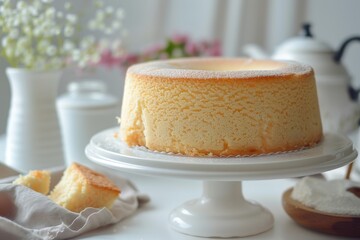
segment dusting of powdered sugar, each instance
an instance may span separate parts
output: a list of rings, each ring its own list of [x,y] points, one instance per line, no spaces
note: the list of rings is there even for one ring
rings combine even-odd
[[[312,68],[308,65],[292,61],[257,60],[246,58],[184,58],[182,59],[176,59],[155,61],[138,64],[132,66],[128,69],[128,73],[133,74],[155,77],[201,79],[242,79],[264,77],[278,77],[292,75],[302,75],[312,73]],[[216,70],[223,67],[226,70]],[[210,66],[215,66],[213,71]]]
[[[353,187],[360,187],[360,183],[355,182],[347,180],[333,180],[329,181],[312,177],[305,177],[298,182],[294,188],[291,195],[292,198],[300,202],[306,206],[316,209],[323,212],[335,214],[356,216],[360,216],[360,198],[356,196],[356,195],[346,190]]]

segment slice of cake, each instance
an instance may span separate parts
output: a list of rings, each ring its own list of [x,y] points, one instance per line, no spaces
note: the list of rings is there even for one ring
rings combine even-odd
[[[14,184],[18,184],[23,185],[32,189],[37,192],[47,195],[49,191],[50,183],[50,174],[48,171],[40,170],[33,170],[35,171],[31,171],[26,175],[25,176],[21,175],[12,183]]]
[[[105,176],[77,163],[74,163],[67,168],[61,180],[55,187],[49,196],[53,201],[73,212],[79,212],[88,207],[100,208],[104,207],[111,208],[116,198],[118,197],[120,190],[112,181]]]

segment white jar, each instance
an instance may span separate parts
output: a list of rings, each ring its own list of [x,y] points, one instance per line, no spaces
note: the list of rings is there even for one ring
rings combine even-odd
[[[98,132],[117,125],[116,115],[117,117],[120,113],[120,105],[118,99],[106,93],[106,87],[104,83],[97,81],[81,81],[68,84],[68,92],[57,99],[57,107],[60,119],[61,130],[63,139],[63,143],[65,151],[65,160],[67,165],[69,165],[73,162],[78,162],[85,165],[93,165],[87,158],[84,152],[86,146],[89,142],[92,136]]]

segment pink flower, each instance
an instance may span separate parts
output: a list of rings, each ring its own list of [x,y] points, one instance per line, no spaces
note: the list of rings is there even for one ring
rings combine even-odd
[[[212,43],[210,43],[207,41],[202,41],[198,43],[198,48],[200,52],[206,52],[211,44]]]
[[[172,41],[177,44],[187,43],[189,39],[188,36],[187,36],[183,34],[175,34],[169,39]]]
[[[126,54],[122,53],[122,56],[113,55],[110,49],[105,50],[101,55],[101,59],[97,65],[103,65],[107,67],[111,67],[116,66],[120,68],[126,68],[135,63],[148,61],[153,60],[175,58],[181,57],[202,56],[219,56],[222,54],[221,43],[218,41],[203,41],[199,42],[193,41],[186,35],[180,34],[175,34],[169,39],[164,43],[152,45],[151,47],[146,48],[143,52],[135,54],[128,53]]]
[[[116,65],[119,65],[120,59],[113,56],[110,50],[105,50],[101,55],[100,60],[98,64],[99,65],[103,65],[110,68]]]
[[[222,50],[220,41],[216,40],[218,41],[214,41],[211,46],[206,50],[208,51],[206,51],[209,56],[221,56],[222,54]]]
[[[159,55],[159,51],[160,52],[164,49],[164,45],[162,44],[156,44],[152,46],[145,49],[144,53],[142,54],[144,59],[151,59],[155,58]]]
[[[127,54],[125,57],[125,62],[129,65],[131,65],[137,63],[139,60],[139,56],[135,54]]]
[[[198,55],[199,51],[199,47],[197,46],[198,45],[192,42],[188,42],[185,46],[185,51],[187,55],[194,56]]]
[[[121,68],[125,68],[129,67],[129,66],[139,62],[139,56],[135,54],[129,54],[131,53],[127,54],[126,54],[118,58],[117,65],[117,66]]]
[[[161,53],[158,58],[161,60],[164,60],[169,58],[168,54],[164,52],[165,53]]]

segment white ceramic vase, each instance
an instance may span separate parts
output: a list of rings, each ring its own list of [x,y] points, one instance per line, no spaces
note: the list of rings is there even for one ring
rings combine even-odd
[[[43,71],[33,71],[24,69],[8,68],[6,72],[9,80],[12,94],[7,129],[7,135],[5,157],[5,163],[17,170],[25,172],[29,170],[48,168],[63,165],[64,160],[60,129],[56,108],[56,100],[58,85],[63,70]]]

